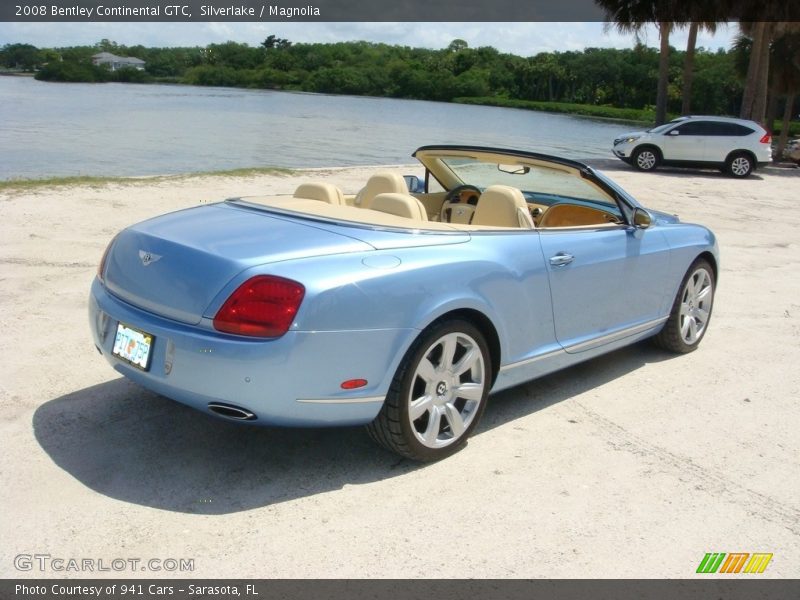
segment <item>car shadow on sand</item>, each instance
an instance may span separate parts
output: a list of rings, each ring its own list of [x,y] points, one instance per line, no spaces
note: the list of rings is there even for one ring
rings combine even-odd
[[[57,465],[92,490],[122,501],[170,511],[201,514],[227,514],[402,475],[426,466],[399,457],[373,444],[363,427],[312,429],[283,429],[241,425],[214,418],[152,393],[122,378],[58,397],[42,405],[33,415],[33,428],[37,441]],[[585,391],[607,383],[647,364],[671,357],[644,342],[492,396],[475,437]]]

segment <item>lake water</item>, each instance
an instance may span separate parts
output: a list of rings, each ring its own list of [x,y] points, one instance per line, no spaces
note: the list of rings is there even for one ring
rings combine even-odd
[[[406,100],[266,91],[165,85],[44,83],[27,77],[0,77],[0,179],[82,175],[136,176],[272,166],[290,168],[413,163],[410,154],[421,145],[441,143],[482,145],[525,149],[577,159],[611,158],[610,145],[614,137],[632,126],[577,117],[511,109]]]

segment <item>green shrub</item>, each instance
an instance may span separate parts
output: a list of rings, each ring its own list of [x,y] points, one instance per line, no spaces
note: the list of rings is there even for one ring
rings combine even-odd
[[[153,77],[144,71],[129,67],[125,67],[113,72],[110,80],[123,83],[149,83],[153,81]]]
[[[654,111],[649,108],[642,109],[622,108],[606,105],[599,106],[586,104],[536,101],[513,99],[505,97],[457,97],[453,101],[458,103],[507,107],[558,113],[574,114],[599,118],[605,118],[630,121],[653,122],[655,118]]]
[[[73,82],[102,82],[111,81],[113,74],[108,69],[102,68],[89,63],[79,62],[64,61],[62,62],[51,62],[41,68],[35,77],[37,80],[48,81]]]

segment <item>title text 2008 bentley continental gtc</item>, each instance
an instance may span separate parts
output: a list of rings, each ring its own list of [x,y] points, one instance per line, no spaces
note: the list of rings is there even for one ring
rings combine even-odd
[[[96,346],[117,371],[154,392],[223,418],[265,425],[306,426],[365,424],[375,441],[402,455],[419,460],[441,459],[462,446],[484,412],[489,392],[504,389],[648,337],[666,349],[683,353],[696,349],[708,328],[718,271],[718,249],[711,231],[645,208],[606,177],[579,162],[520,151],[464,146],[425,146],[414,153],[425,169],[424,181],[379,171],[352,197],[328,182],[300,184],[293,196],[235,198],[158,217],[122,230],[108,245],[90,294],[90,321]]]

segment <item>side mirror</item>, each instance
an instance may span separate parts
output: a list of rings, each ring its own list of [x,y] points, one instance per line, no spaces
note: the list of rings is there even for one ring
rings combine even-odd
[[[649,212],[642,208],[638,207],[634,209],[633,216],[633,227],[640,229],[646,229],[650,227],[652,223],[652,217]]]
[[[406,183],[408,189],[410,193],[425,193],[425,188],[424,183],[417,176],[413,175],[403,175],[404,179]]]
[[[679,136],[680,134],[680,132],[676,129],[672,129],[674,130],[669,131],[668,135],[673,136]]]

